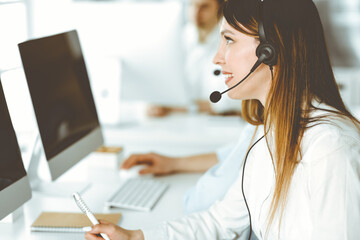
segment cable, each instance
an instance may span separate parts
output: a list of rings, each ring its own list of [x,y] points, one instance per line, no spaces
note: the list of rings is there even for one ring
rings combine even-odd
[[[243,185],[244,187],[244,179],[245,167],[248,156],[251,150],[259,141],[265,137],[265,135],[264,135],[256,141],[249,149],[246,154],[243,166],[242,177],[242,184],[241,184],[243,199],[244,197],[245,204],[247,208],[249,216],[250,227],[250,231],[248,239],[249,240],[251,239],[252,230],[252,226],[250,210],[247,203],[245,195]],[[272,80],[273,80],[273,67],[274,66],[270,65],[270,68]]]
[[[243,167],[242,176],[242,182],[241,186],[242,190],[242,194],[247,208],[249,216],[250,227],[250,231],[248,240],[250,240],[251,239],[252,229],[251,215],[250,212],[246,199],[244,191],[244,179],[245,167],[248,156],[251,150],[259,141],[265,137],[265,135],[264,135],[256,141],[249,149],[246,154]]]

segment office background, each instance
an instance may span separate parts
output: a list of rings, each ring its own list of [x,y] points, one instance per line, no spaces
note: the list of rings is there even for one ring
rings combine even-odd
[[[131,51],[132,57],[146,56],[145,61],[154,60],[160,55],[149,53],[140,48],[153,47],[156,42],[147,45],[143,42],[158,39],[149,37],[157,31],[148,32],[149,36],[141,38],[136,34],[147,29],[141,25],[141,21],[136,23],[129,20],[132,12],[127,10],[133,9],[135,13],[145,16],[150,12],[142,12],[133,6],[148,6],[157,4],[156,14],[163,17],[173,15],[164,13],[165,8],[169,11],[176,11],[175,6],[186,6],[187,2],[178,0],[158,1],[139,1],[33,0],[0,0],[0,74],[14,127],[23,153],[29,152],[33,138],[37,133],[37,126],[22,66],[17,44],[26,40],[66,31],[74,28],[78,30],[90,77],[92,88],[100,120],[105,127],[104,134],[108,143],[125,146],[127,152],[154,151],[168,155],[185,155],[211,151],[229,142],[236,140],[240,133],[240,122],[236,119],[228,119],[219,121],[215,119],[183,117],[152,122],[134,129],[126,121],[144,121],[143,104],[128,105],[122,95],[123,59],[129,56],[126,51]],[[356,45],[360,40],[360,0],[315,0],[322,18],[334,70],[345,102],[351,111],[356,111],[359,118],[360,94],[360,50]],[[124,215],[122,227],[134,229],[177,217],[182,215],[181,200],[185,191],[195,183],[200,175],[176,175],[165,178],[173,186],[150,215],[121,210]],[[30,236],[34,239],[63,239],[62,236],[29,233],[29,227],[41,211],[78,211],[72,199],[64,199],[42,196],[34,191],[33,198],[25,206],[24,216],[14,224],[0,226],[5,238],[10,235],[12,239],[23,239]],[[94,186],[84,195],[94,212],[103,212],[103,204],[117,186],[118,176],[115,170],[105,167],[100,172],[97,165],[91,168],[91,162],[84,161],[62,176],[62,180],[74,180],[90,182]],[[170,31],[161,37],[181,35],[181,24],[185,24],[186,11],[183,11],[171,29],[166,21],[159,19],[151,19],[158,22],[157,29]],[[176,42],[167,42],[164,50],[178,51],[175,47]],[[27,168],[28,158],[22,158]]]
[[[0,0],[0,76],[2,80],[12,119],[16,132],[22,136],[19,140],[21,147],[26,148],[26,141],[30,139],[37,128],[18,49],[17,44],[28,39],[45,36],[74,29],[78,30],[89,73],[94,96],[101,122],[105,125],[115,125],[121,123],[125,118],[138,120],[144,118],[143,104],[130,105],[131,111],[126,108],[126,102],[122,97],[122,59],[130,54],[138,58],[146,52],[146,46],[150,51],[152,43],[146,45],[142,44],[147,40],[146,34],[150,35],[159,33],[146,32],[146,27],[141,28],[141,18],[137,23],[130,21],[135,19],[134,14],[144,15],[149,14],[150,8],[144,7],[140,11],[135,8],[155,3],[159,8],[152,7],[151,11],[158,11],[159,17],[168,17],[164,13],[167,8],[170,13],[174,8],[174,4],[186,8],[187,1],[181,0],[153,1],[106,0]],[[356,44],[360,42],[360,0],[315,0],[322,19],[334,71],[344,100],[347,106],[358,115],[360,103],[360,47]],[[186,22],[186,11],[182,11],[182,15],[174,27],[164,27],[166,22],[161,19],[152,21],[159,24],[158,29],[164,29],[174,36],[177,31],[180,37],[181,26]],[[164,45],[164,51],[179,51],[170,44]],[[144,30],[145,35],[142,39],[136,33]],[[157,54],[149,55],[156,61]],[[156,41],[155,37],[149,40]],[[153,86],[157,88],[162,86]]]

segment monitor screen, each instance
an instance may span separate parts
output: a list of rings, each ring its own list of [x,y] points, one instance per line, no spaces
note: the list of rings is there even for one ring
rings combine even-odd
[[[4,94],[2,85],[0,79],[0,151],[1,155],[0,156],[0,220],[18,208],[31,197],[31,192],[29,180],[25,171],[20,150],[11,120]]]
[[[77,141],[85,136],[99,126],[99,122],[91,90],[88,76],[77,32],[74,30],[68,32],[28,41],[19,44],[19,48],[35,112],[42,141],[47,159],[49,160]]]
[[[19,147],[15,133],[13,128],[5,98],[2,86],[0,83],[0,147],[0,191],[6,188],[20,179],[26,176],[26,172],[25,171]]]

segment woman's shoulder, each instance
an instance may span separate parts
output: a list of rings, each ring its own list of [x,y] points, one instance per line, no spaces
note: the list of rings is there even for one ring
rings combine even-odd
[[[310,161],[314,161],[317,159],[321,159],[337,151],[347,151],[351,148],[358,148],[360,152],[360,125],[349,118],[340,114],[334,112],[330,112],[325,109],[317,110],[313,115],[317,119],[309,124],[304,133],[301,146],[303,158],[304,162]]]

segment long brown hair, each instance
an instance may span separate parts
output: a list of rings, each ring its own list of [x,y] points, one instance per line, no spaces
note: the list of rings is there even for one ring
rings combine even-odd
[[[337,109],[331,113],[350,118],[354,123],[360,123],[347,110],[341,98],[332,70],[325,42],[322,26],[318,12],[312,0],[265,0],[263,10],[264,23],[267,39],[275,46],[278,53],[278,61],[274,69],[274,77],[264,106],[257,100],[244,100],[242,104],[243,117],[250,123],[254,125],[264,124],[265,134],[272,133],[271,139],[274,152],[271,152],[267,136],[268,147],[271,154],[274,167],[276,182],[274,194],[269,214],[268,231],[278,209],[281,210],[279,226],[286,202],[286,198],[294,171],[301,158],[300,151],[300,145],[305,129],[311,125],[319,123],[320,118],[309,118],[310,111],[316,109],[311,103],[316,100]],[[223,13],[226,20],[232,27],[245,34],[258,38],[259,0],[226,0],[223,7]]]

